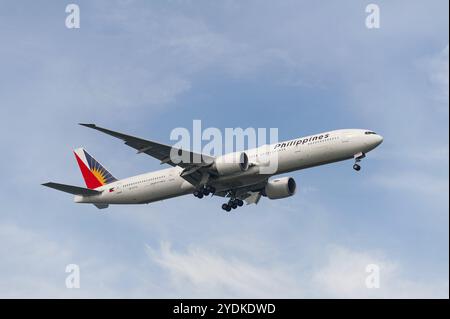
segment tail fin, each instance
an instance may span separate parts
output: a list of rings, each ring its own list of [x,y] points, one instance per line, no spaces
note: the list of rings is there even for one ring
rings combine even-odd
[[[94,189],[101,186],[117,181],[117,179],[106,169],[97,161],[83,148],[77,148],[74,152],[76,159],[86,184],[89,189]]]

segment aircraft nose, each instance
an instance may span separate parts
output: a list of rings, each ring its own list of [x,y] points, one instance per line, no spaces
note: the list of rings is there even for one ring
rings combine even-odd
[[[384,139],[383,136],[377,134],[376,137],[376,144],[377,146],[381,144],[382,143]]]

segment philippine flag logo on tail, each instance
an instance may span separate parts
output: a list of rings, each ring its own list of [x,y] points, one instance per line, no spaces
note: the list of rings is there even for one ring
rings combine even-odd
[[[105,168],[89,154],[86,150],[82,148],[77,148],[74,152],[76,159],[86,184],[89,189],[94,189],[101,186],[117,181],[117,179]]]

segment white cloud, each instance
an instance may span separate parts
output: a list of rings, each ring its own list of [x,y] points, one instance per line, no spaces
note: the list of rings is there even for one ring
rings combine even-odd
[[[379,296],[377,289],[373,288],[369,290],[366,286],[366,279],[369,274],[366,271],[367,265],[375,264],[379,266],[382,277],[382,281],[380,285],[380,289],[385,286],[385,280],[393,276],[396,270],[397,266],[388,261],[383,256],[377,256],[364,252],[355,252],[345,248],[336,246],[332,248],[329,256],[328,263],[320,269],[315,272],[312,280],[318,289],[323,291],[325,296],[333,298],[365,298]]]
[[[404,192],[408,195],[417,196],[421,196],[426,199],[431,199],[431,202],[436,202],[436,199],[443,209],[445,203],[448,208],[449,191],[448,175],[436,175],[411,169],[411,170],[399,172],[389,172],[383,175],[379,174],[373,177],[371,181],[388,190],[396,190]]]
[[[256,265],[231,257],[225,257],[200,248],[191,248],[185,253],[174,252],[168,242],[162,242],[159,252],[148,246],[151,258],[170,274],[170,278],[183,296],[199,296],[211,298],[229,297],[246,298],[272,298],[289,296],[293,297],[300,292],[291,279],[282,269],[274,265]]]
[[[338,246],[333,246],[326,253],[325,263],[310,265],[312,271],[304,269],[294,269],[288,265],[278,264],[257,264],[228,256],[224,256],[199,247],[191,247],[184,253],[174,251],[168,242],[163,242],[159,250],[148,247],[149,254],[152,260],[161,266],[168,274],[170,280],[181,296],[192,296],[214,298],[226,297],[237,298],[281,298],[285,297],[302,298],[320,297],[325,298],[416,298],[445,297],[448,292],[448,282],[436,283],[423,283],[403,278],[401,266],[387,258],[380,252],[361,252]],[[365,269],[370,263],[379,266],[380,272],[380,287],[370,289],[366,287],[366,279],[369,274]]]
[[[408,279],[403,277],[402,268],[399,264],[388,259],[381,252],[362,252],[351,250],[343,247],[333,246],[329,254],[328,263],[317,271],[314,275],[312,280],[323,297],[336,298],[448,298],[448,279],[446,278],[441,282],[421,282]],[[366,280],[369,275],[366,271],[366,267],[373,264],[379,266],[379,288],[367,288],[366,284]]]

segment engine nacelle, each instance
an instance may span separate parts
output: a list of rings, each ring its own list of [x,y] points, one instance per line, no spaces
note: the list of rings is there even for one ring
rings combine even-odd
[[[247,154],[244,152],[239,152],[235,153],[230,153],[219,157],[215,160],[213,164],[213,168],[217,171],[219,175],[224,176],[246,171],[249,166],[249,162]]]
[[[294,195],[296,191],[296,184],[295,180],[291,177],[282,177],[284,178],[279,178],[269,181],[263,191],[262,194],[267,197],[271,199],[280,199]]]

